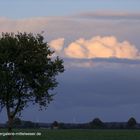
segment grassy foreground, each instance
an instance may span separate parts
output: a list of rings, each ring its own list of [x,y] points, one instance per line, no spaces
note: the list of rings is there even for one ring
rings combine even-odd
[[[53,130],[39,129],[35,130],[31,129],[26,130],[21,129],[23,130],[16,130],[13,132],[22,132],[27,133],[40,132],[41,134],[41,136],[13,136],[13,140],[47,140],[140,140],[140,130]],[[0,140],[7,140],[7,136],[0,136]],[[0,130],[0,133],[7,132],[4,130]]]

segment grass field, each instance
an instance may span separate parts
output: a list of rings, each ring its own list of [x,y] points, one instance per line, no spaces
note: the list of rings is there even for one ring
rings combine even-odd
[[[34,130],[30,129],[26,130],[21,129],[23,130],[16,130],[13,132],[28,132],[26,133],[40,132],[41,134],[41,136],[13,136],[13,140],[140,140],[140,130],[50,130],[42,129]],[[0,140],[7,140],[7,136],[0,136]],[[0,133],[5,132],[7,132],[4,130],[0,130]]]

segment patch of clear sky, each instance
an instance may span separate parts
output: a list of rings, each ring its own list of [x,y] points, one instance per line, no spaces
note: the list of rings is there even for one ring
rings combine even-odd
[[[119,11],[124,12],[122,11],[135,12],[140,12],[140,0],[0,0],[0,17],[19,18],[37,17],[44,16],[61,16],[70,15],[76,13],[86,12],[91,11]]]

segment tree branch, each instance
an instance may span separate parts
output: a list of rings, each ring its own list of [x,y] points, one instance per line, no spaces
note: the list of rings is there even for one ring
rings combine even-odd
[[[15,117],[16,113],[17,113],[20,106],[21,101],[21,97],[19,97],[17,105],[14,112],[12,116]]]
[[[13,117],[15,117],[16,113],[17,113],[21,103],[21,92],[23,88],[24,83],[23,85],[24,81],[22,81],[22,84],[19,90],[18,95],[18,101],[17,105],[13,114]]]

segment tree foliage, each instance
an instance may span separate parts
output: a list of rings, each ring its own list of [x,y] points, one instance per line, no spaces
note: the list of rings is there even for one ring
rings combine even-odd
[[[89,123],[90,124],[90,128],[101,128],[105,125],[104,124],[99,118],[95,118],[94,120]]]
[[[56,58],[52,57],[53,52],[48,45],[44,40],[43,36],[40,34],[35,35],[31,33],[16,33],[18,34],[10,33],[2,33],[0,39],[0,102],[1,108],[5,107],[7,111],[8,118],[9,120],[15,117],[16,114],[21,112],[27,106],[29,102],[35,104],[39,104],[40,108],[45,107],[52,101],[53,94],[50,92],[57,86],[56,75],[64,71],[63,62],[59,57]]]
[[[131,117],[128,121],[127,123],[128,127],[133,128],[135,127],[137,123],[135,119],[136,118]]]
[[[59,127],[59,123],[56,121],[55,120],[52,124],[52,127],[55,128]]]

